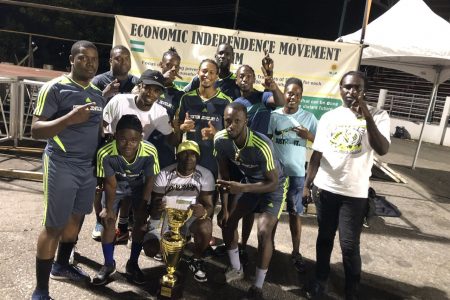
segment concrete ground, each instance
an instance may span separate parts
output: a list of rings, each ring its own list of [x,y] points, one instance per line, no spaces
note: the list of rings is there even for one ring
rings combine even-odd
[[[378,194],[384,196],[399,208],[402,214],[399,218],[375,218],[371,220],[371,227],[363,231],[361,246],[363,266],[361,299],[449,299],[450,292],[450,148],[423,143],[416,170],[410,168],[416,145],[415,141],[393,140],[390,151],[382,160],[409,180],[406,185],[378,179],[372,181],[372,185]],[[42,207],[42,183],[22,180],[0,179],[2,209],[0,215],[0,293],[2,299],[29,299],[35,284],[35,250],[37,237],[41,229]],[[306,274],[298,274],[290,263],[291,242],[286,214],[281,217],[275,241],[276,246],[264,288],[264,296],[268,299],[300,299],[304,297],[303,286],[313,275],[317,226],[315,216],[304,216],[301,251],[309,266]],[[140,264],[149,282],[141,288],[128,283],[123,275],[129,250],[124,244],[116,247],[115,255],[119,272],[113,276],[113,281],[104,287],[95,287],[88,285],[78,285],[50,280],[51,295],[56,299],[155,299],[158,281],[164,270],[163,265],[149,258],[141,257]],[[218,283],[226,263],[226,258],[209,258],[207,265],[209,283],[200,284],[195,281],[183,262],[178,269],[183,275],[185,299],[239,299],[245,296],[246,290],[250,287],[254,273],[256,237],[253,231],[250,241],[250,262],[246,269],[246,280],[228,285]],[[103,262],[100,244],[91,239],[90,234],[95,221],[92,213],[86,219],[77,247],[79,265],[93,277]],[[329,299],[340,299],[343,295],[343,271],[339,246],[336,241],[332,259],[332,271],[329,284]],[[0,168],[39,170],[41,166],[39,157],[26,159],[13,155],[2,154],[0,158]],[[220,233],[215,226],[214,236],[221,237]]]

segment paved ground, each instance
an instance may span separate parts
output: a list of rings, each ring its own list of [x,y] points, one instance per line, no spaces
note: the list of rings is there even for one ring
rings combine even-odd
[[[399,184],[375,179],[372,184],[378,194],[383,195],[403,212],[401,218],[374,218],[370,228],[364,230],[361,242],[361,250],[363,262],[362,299],[448,299],[450,295],[450,148],[427,144],[423,145],[416,170],[410,170],[416,142],[394,139],[389,154],[381,159],[408,179],[408,184]],[[40,222],[42,215],[42,192],[41,183],[28,181],[0,179],[2,209],[0,216],[0,293],[2,299],[29,299],[34,286],[35,243],[41,227]],[[287,216],[283,214],[276,237],[276,248],[264,288],[266,299],[303,299],[302,287],[313,273],[317,227],[314,216],[305,216],[301,249],[310,269],[304,274],[298,274],[289,262],[291,247]],[[142,287],[136,287],[126,281],[123,274],[129,251],[125,246],[118,246],[116,252],[119,272],[113,277],[114,281],[102,288],[51,281],[51,295],[57,299],[155,299],[159,279],[163,271],[163,266],[151,259],[141,258],[140,263],[149,283]],[[244,296],[254,274],[254,262],[250,263],[246,270],[246,280],[229,286],[216,282],[215,277],[219,277],[225,265],[225,259],[210,258],[207,265],[210,281],[204,285],[195,282],[183,263],[179,269],[184,273],[185,299],[239,299]],[[102,261],[101,245],[89,237],[95,219],[90,214],[87,218],[78,243],[79,263],[92,277],[99,268]],[[330,299],[342,299],[343,273],[339,247],[337,242],[332,258],[332,273],[330,281]],[[0,168],[14,168],[39,171],[41,165],[39,158],[24,160],[12,155],[0,155]],[[256,246],[255,233],[251,234],[250,246]],[[220,236],[216,226],[215,236]],[[251,261],[256,256],[250,255]],[[255,254],[254,247],[250,253]]]

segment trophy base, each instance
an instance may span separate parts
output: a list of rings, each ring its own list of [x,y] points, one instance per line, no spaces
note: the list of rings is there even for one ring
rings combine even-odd
[[[160,282],[160,288],[158,292],[157,299],[165,300],[169,300],[181,299],[183,294],[182,285],[177,282],[173,286],[163,283],[163,279]]]

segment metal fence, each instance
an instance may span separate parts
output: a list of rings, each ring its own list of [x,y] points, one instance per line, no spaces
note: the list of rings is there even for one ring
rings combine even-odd
[[[383,109],[389,112],[389,116],[416,122],[423,122],[426,115],[430,97],[418,94],[404,93],[392,91],[388,91]],[[430,118],[428,122],[432,124],[439,124],[440,120],[441,120],[445,103],[445,96],[438,96],[435,101]],[[378,101],[379,92],[369,91],[366,93],[368,102],[375,107]]]
[[[14,146],[17,146],[19,140],[27,139],[31,139],[31,126],[32,118],[39,90],[44,83],[42,82],[27,80],[19,80],[4,79],[0,81],[0,142],[14,140]]]

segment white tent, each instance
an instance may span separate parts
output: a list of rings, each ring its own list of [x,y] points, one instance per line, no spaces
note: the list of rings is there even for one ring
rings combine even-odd
[[[427,113],[425,120],[428,120],[429,113],[439,85],[450,78],[450,24],[436,14],[421,0],[400,0],[397,4],[367,26],[364,43],[369,46],[363,49],[362,64],[378,66],[400,70],[428,80],[434,84]],[[344,42],[359,43],[361,35],[361,30],[339,38]],[[425,121],[424,121],[412,167],[414,168],[420,148]]]

